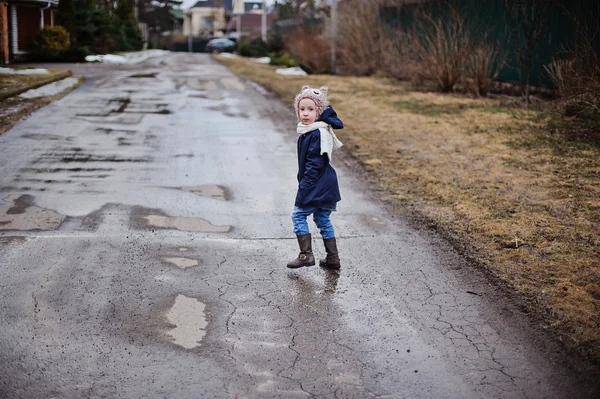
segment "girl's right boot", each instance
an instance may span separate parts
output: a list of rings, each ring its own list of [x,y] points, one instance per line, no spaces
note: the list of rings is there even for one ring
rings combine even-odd
[[[312,239],[311,234],[306,234],[297,236],[298,243],[300,248],[300,252],[297,258],[287,264],[287,268],[298,268],[307,266],[311,266],[315,265],[315,261],[314,256],[312,250]]]

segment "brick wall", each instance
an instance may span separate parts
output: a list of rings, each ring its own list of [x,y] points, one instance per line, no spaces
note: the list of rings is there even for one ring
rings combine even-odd
[[[0,64],[8,64],[10,59],[9,46],[9,38],[8,15],[8,3],[0,1]]]

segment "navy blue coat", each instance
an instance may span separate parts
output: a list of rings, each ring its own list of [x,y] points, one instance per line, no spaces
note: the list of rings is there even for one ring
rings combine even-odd
[[[321,155],[320,142],[320,131],[317,129],[300,136],[297,143],[298,163],[298,173],[297,178],[299,183],[295,203],[296,206],[303,207],[320,207],[335,204],[341,200],[336,172],[330,164],[330,160],[326,154]],[[318,120],[329,124],[335,129],[343,129],[343,122],[338,118],[333,108],[329,106],[321,115]]]

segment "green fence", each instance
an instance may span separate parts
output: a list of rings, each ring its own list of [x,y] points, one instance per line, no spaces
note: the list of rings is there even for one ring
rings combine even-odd
[[[425,14],[434,18],[447,18],[452,7],[463,18],[466,25],[472,35],[498,45],[498,48],[506,54],[506,64],[498,76],[498,80],[516,83],[520,82],[519,58],[524,52],[519,50],[519,44],[524,45],[527,38],[531,37],[529,26],[539,29],[540,35],[534,47],[532,68],[530,81],[533,86],[553,87],[544,68],[553,58],[565,57],[565,49],[574,48],[581,40],[581,27],[586,25],[591,32],[600,32],[598,28],[600,21],[600,1],[596,0],[464,0],[444,1],[440,0],[423,3],[406,5],[399,7],[386,7],[382,9],[381,18],[390,28],[418,29],[416,21],[418,15]],[[532,20],[523,14],[524,8],[518,8],[520,4],[526,6],[528,15],[536,15],[535,23],[529,23]],[[595,35],[595,48],[600,49],[600,35]]]

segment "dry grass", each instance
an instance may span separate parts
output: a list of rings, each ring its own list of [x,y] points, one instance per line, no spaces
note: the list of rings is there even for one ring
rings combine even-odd
[[[22,118],[47,105],[52,102],[62,98],[73,90],[84,81],[80,76],[78,84],[67,90],[55,96],[27,99],[21,98],[17,96],[6,98],[0,100],[0,135],[11,128]],[[39,87],[39,81],[34,79],[30,80],[23,79],[23,80],[18,79],[14,81],[22,83],[28,80],[31,84],[28,86],[19,86],[20,90],[30,87]],[[55,74],[53,78],[58,79],[64,75],[66,71],[59,71],[63,74]],[[6,75],[0,75],[0,79]],[[71,73],[68,70],[68,77]]]
[[[239,59],[217,59],[245,79],[256,81],[276,93],[289,104],[302,84],[318,85],[327,84],[330,88],[330,100],[347,127],[338,134],[349,150],[366,168],[377,189],[384,190],[384,199],[399,210],[411,209],[434,224],[483,267],[508,284],[546,318],[548,324],[582,352],[600,360],[600,237],[598,230],[600,219],[600,136],[569,120],[560,119],[552,103],[538,103],[539,110],[526,109],[501,99],[475,99],[453,95],[412,91],[408,84],[380,78],[312,75],[308,77],[284,77],[273,73],[274,68]]]
[[[0,100],[17,94],[25,90],[38,87],[72,75],[70,71],[54,69],[48,69],[48,74],[32,75],[16,75],[0,74]],[[10,67],[16,69],[25,69],[28,67]]]

